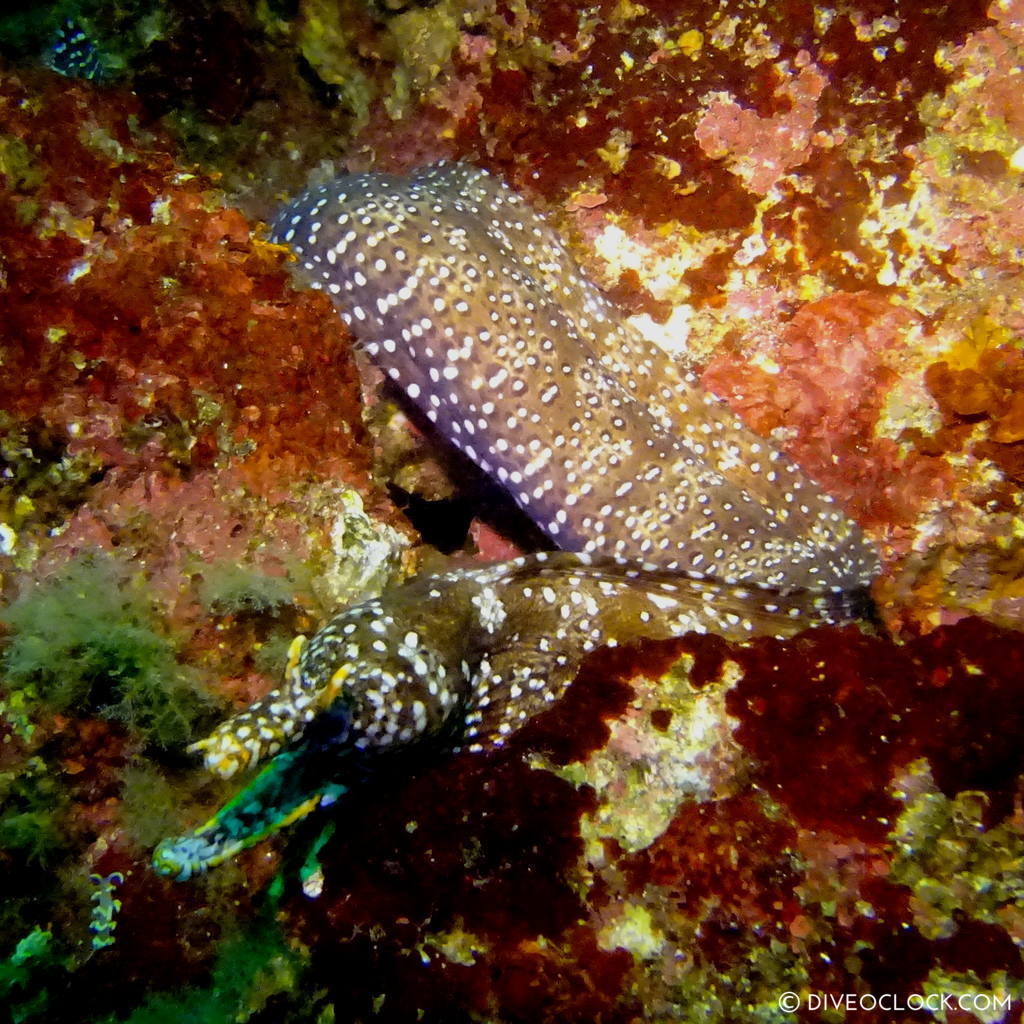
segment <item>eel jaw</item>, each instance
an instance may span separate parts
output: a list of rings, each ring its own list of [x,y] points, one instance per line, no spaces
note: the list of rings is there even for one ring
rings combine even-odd
[[[350,788],[336,778],[306,787],[303,766],[310,755],[308,745],[301,743],[274,757],[247,786],[203,825],[186,835],[161,841],[154,852],[151,864],[156,872],[177,881],[185,881],[231,858],[241,851],[259,843],[272,834],[307,816],[320,807],[333,803]]]

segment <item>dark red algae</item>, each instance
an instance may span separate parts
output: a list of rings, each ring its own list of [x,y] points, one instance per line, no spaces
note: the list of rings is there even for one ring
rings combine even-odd
[[[927,758],[937,785],[949,797],[962,790],[978,790],[989,796],[988,822],[996,823],[1012,811],[1018,776],[1024,768],[1024,650],[1021,634],[972,617],[899,645],[852,629],[814,629],[790,640],[758,639],[742,649],[725,645],[716,637],[688,637],[686,645],[709,678],[727,657],[739,665],[743,676],[727,696],[727,709],[740,721],[735,738],[756,761],[758,780],[772,797],[785,805],[801,825],[871,842],[883,838],[891,827],[898,804],[886,791],[898,770],[917,758]]]
[[[711,892],[718,896],[714,917],[719,927],[711,929],[718,937],[704,946],[720,947],[711,959],[724,961],[724,925],[742,922],[754,927],[774,918],[785,904],[796,905],[793,889],[800,878],[788,853],[796,844],[796,830],[790,823],[771,819],[753,796],[746,794],[706,804],[683,804],[662,836],[645,849],[623,859],[622,866],[632,889],[650,885],[661,886],[665,897],[686,913],[699,912]],[[790,906],[789,917],[797,912]]]
[[[346,804],[344,826],[322,852],[324,893],[313,902],[297,895],[291,907],[301,938],[312,947],[314,975],[330,988],[331,998],[358,1018],[375,1007],[374,1019],[383,1021],[499,1019],[503,1021],[629,1021],[639,1012],[623,982],[634,961],[626,951],[602,949],[586,921],[588,900],[579,867],[584,850],[580,820],[598,808],[594,790],[530,766],[531,755],[560,765],[585,758],[608,742],[608,720],[622,714],[634,693],[627,680],[643,666],[657,676],[674,660],[660,644],[646,650],[603,651],[588,660],[565,698],[514,736],[506,749],[487,755],[464,754],[421,771],[409,782],[375,781]]]
[[[345,827],[322,849],[323,893],[312,901],[296,893],[287,906],[296,933],[312,951],[312,973],[336,1005],[378,1020],[622,1021],[647,1019],[659,1000],[689,1006],[684,986],[707,982],[728,1006],[736,997],[730,988],[756,961],[765,972],[751,1000],[773,999],[795,976],[818,991],[916,994],[934,971],[1024,974],[1009,919],[984,920],[955,909],[945,930],[932,935],[920,917],[908,874],[901,875],[892,832],[905,810],[892,786],[913,763],[928,762],[937,789],[951,799],[963,790],[982,791],[989,801],[984,827],[991,829],[1011,810],[1024,747],[1024,715],[1018,710],[1022,652],[1019,634],[976,620],[966,620],[901,645],[851,629],[818,629],[787,641],[761,640],[742,646],[695,634],[674,641],[596,652],[562,702],[522,731],[505,751],[413,767],[408,778],[378,779],[345,806]],[[683,798],[657,839],[631,853],[606,836],[598,853],[584,838],[615,796],[572,780],[572,766],[592,758],[633,758],[610,725],[636,706],[631,680],[666,680],[684,665],[698,701],[723,688],[736,739],[749,757],[732,795],[702,803]],[[609,939],[623,915],[637,922],[635,934],[660,943],[676,964],[660,982],[630,947]],[[675,713],[664,707],[654,728],[670,728]],[[550,765],[569,765],[568,775],[550,771]]]
[[[731,795],[704,802],[683,799],[657,839],[630,853],[611,843],[608,864],[591,892],[590,907],[648,922],[646,940],[661,944],[663,977],[642,976],[635,989],[647,1010],[663,999],[693,1016],[706,1003],[734,1009],[774,1006],[783,989],[809,994],[850,995],[855,1005],[842,1019],[860,1021],[933,1019],[916,1011],[882,1014],[876,1001],[883,995],[904,1004],[932,986],[954,991],[954,979],[978,978],[966,990],[1002,993],[1007,1020],[1020,1021],[1021,1006],[1005,995],[1024,971],[1019,945],[1020,927],[1010,892],[1019,876],[1020,791],[1024,724],[1021,702],[1022,635],[975,618],[901,644],[848,629],[816,629],[786,641],[764,639],[740,646],[696,634],[655,646],[681,662],[700,701],[722,692],[736,739],[750,758]],[[984,905],[961,898],[964,884],[993,895]],[[978,820],[955,822],[966,806],[980,807]],[[827,1019],[807,1010],[800,1020]]]
[[[549,2],[535,9],[530,26],[534,39],[563,56],[496,72],[479,85],[480,113],[461,122],[455,141],[460,152],[482,151],[510,179],[549,195],[571,189],[586,177],[599,182],[615,208],[654,224],[675,218],[699,228],[740,226],[753,218],[755,202],[719,163],[705,156],[693,137],[694,123],[713,92],[727,91],[764,119],[789,109],[790,99],[763,65],[751,70],[749,49],[741,41],[709,43],[724,26],[720,4],[666,2],[626,5],[609,0],[594,6]],[[926,7],[898,5],[903,30],[915,44],[879,63],[873,43],[857,29],[892,11],[889,4],[861,5],[858,17],[837,17],[822,29],[814,4],[759,5],[755,17],[765,37],[779,42],[777,59],[794,61],[802,51],[828,72],[830,91],[820,127],[829,128],[859,111],[863,122],[892,133],[894,154],[921,137],[917,106],[925,92],[942,90],[947,76],[934,62],[920,59],[942,45],[960,43],[971,31],[986,27],[988,2],[972,0],[938,14]],[[661,171],[653,154],[670,151],[703,186],[689,193]],[[621,170],[611,175],[601,151],[614,131],[629,134],[629,152]],[[792,201],[831,237],[839,218],[796,197]],[[705,43],[692,52],[667,44],[687,32],[701,34]],[[519,21],[511,5],[499,5],[510,25]],[[753,16],[737,4],[737,13]]]

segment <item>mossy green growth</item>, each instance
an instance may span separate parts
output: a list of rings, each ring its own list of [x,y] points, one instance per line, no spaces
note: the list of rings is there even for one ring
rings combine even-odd
[[[57,980],[52,975],[64,972],[66,966],[58,951],[53,935],[50,931],[36,927],[18,942],[13,952],[4,960],[0,960],[0,1006],[4,1007],[12,1024],[23,1024],[35,1020],[45,1020],[50,988],[49,982]]]
[[[956,933],[964,917],[1005,927],[1004,915],[1013,913],[1024,904],[1024,844],[1018,823],[1011,817],[990,828],[984,825],[989,800],[983,792],[965,791],[950,799],[937,789],[926,762],[920,759],[905,770],[910,784],[895,794],[905,800],[905,807],[891,834],[895,854],[888,878],[893,883],[911,888],[914,924],[926,939],[943,939]]]
[[[67,799],[61,782],[40,757],[31,757],[14,769],[0,772],[0,848],[18,856],[19,860],[46,868],[52,866],[67,850],[68,838],[60,824]]]
[[[0,134],[0,171],[9,182],[8,187],[17,192],[33,192],[45,181],[45,174],[36,161],[36,156],[25,142],[14,135]]]
[[[180,826],[180,797],[163,772],[146,760],[138,759],[129,763],[122,771],[121,816],[129,836],[147,852],[167,835]]]
[[[777,938],[751,933],[751,943],[747,953],[728,969],[721,970],[710,964],[695,963],[681,973],[663,1018],[687,1024],[786,1024],[796,1019],[796,1015],[784,1011],[779,1005],[779,994],[785,992],[805,993],[809,984],[808,972],[799,955]],[[839,1023],[842,1019],[825,1011],[820,1019]],[[668,948],[688,948],[678,943],[678,932]],[[688,943],[695,943],[695,938],[686,934]]]
[[[0,616],[11,636],[0,658],[0,684],[9,691],[19,691],[52,711],[97,713],[122,723],[159,748],[177,747],[193,739],[209,704],[192,673],[177,662],[172,642],[160,632],[146,597],[144,581],[108,555],[97,553],[77,558],[57,574],[26,589]]]
[[[308,1002],[301,983],[303,961],[297,952],[286,945],[278,925],[269,914],[265,914],[255,925],[244,933],[226,940],[213,970],[210,985],[203,988],[189,988],[173,995],[159,995],[152,997],[129,1017],[124,1024],[180,1024],[183,1020],[196,1024],[222,1024],[226,1021],[245,1022],[259,1015],[261,1019],[294,1019],[287,1011]]]
[[[295,584],[286,577],[271,576],[252,567],[232,560],[222,560],[205,567],[202,571],[202,579],[198,589],[200,600],[207,609],[223,613],[238,614],[244,613],[273,614],[292,604],[294,600],[293,592]]]

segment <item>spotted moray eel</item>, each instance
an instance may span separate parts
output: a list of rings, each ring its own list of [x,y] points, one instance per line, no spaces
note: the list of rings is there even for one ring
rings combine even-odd
[[[388,752],[442,739],[448,749],[478,751],[500,746],[513,731],[564,694],[584,655],[600,646],[709,630],[735,640],[759,634],[790,635],[817,623],[856,617],[860,610],[844,594],[799,592],[777,593],[688,576],[647,563],[558,552],[535,554],[504,563],[422,577],[337,615],[307,642],[300,636],[292,644],[284,686],[221,726],[210,737],[194,745],[212,772],[226,778],[271,756],[269,763],[243,792],[194,833],[162,843],[153,855],[156,869],[181,881],[222,861],[342,794]]]
[[[814,624],[857,618],[865,586],[878,570],[877,556],[860,531],[793,463],[754,434],[631,328],[579,269],[553,230],[523,199],[479,168],[441,163],[407,178],[381,174],[350,175],[298,197],[275,221],[273,238],[291,245],[311,286],[327,290],[362,347],[451,442],[497,480],[564,552],[422,578],[336,616],[308,642],[295,642],[283,686],[196,745],[210,770],[224,777],[273,757],[245,790],[194,833],[162,843],[153,857],[157,870],[183,880],[339,796],[388,752],[441,736],[449,747],[479,751],[495,745],[562,694],[585,654],[596,647],[708,629],[735,640],[762,634],[785,636]]]

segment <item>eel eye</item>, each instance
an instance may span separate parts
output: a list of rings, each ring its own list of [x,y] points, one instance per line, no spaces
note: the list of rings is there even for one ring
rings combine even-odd
[[[162,876],[170,877],[179,882],[187,881],[193,875],[203,870],[203,864],[189,845],[189,838],[183,839],[168,839],[161,842],[154,851],[152,859],[153,869]]]

